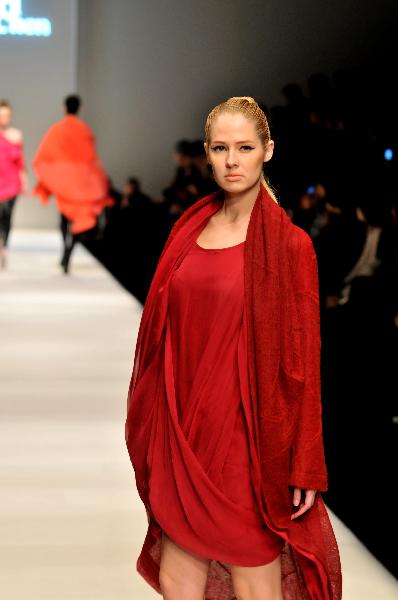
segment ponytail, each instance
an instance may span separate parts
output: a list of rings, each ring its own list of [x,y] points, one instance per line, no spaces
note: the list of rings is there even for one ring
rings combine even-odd
[[[274,201],[275,203],[279,205],[279,203],[274,191],[274,190],[268,181],[264,173],[262,173],[260,181],[261,183],[265,188],[270,196]]]

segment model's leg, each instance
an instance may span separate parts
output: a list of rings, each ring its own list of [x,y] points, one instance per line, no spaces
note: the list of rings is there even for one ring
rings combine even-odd
[[[7,243],[10,230],[11,226],[11,222],[12,212],[15,202],[16,198],[15,197],[6,201],[0,202],[0,269],[5,269],[7,264]]]
[[[237,600],[283,600],[281,577],[281,559],[279,555],[275,560],[268,564],[257,567],[252,567],[230,566],[231,570],[233,585]]]
[[[163,597],[166,600],[203,600],[205,591],[208,570],[210,561],[184,550],[163,533],[160,570],[159,579]]]
[[[3,237],[1,235],[1,230],[0,232],[0,270],[5,269],[7,260],[6,257],[6,249],[5,249]]]
[[[68,221],[65,216],[62,213],[60,216],[60,229],[62,237],[63,243],[63,252],[60,263],[60,264],[63,268],[65,264],[65,257],[67,250],[67,246],[66,242],[68,230]]]
[[[61,265],[63,268],[65,273],[68,273],[69,268],[69,264],[71,256],[75,243],[75,236],[72,234],[70,221],[63,216],[61,218],[61,230],[64,242],[64,251],[63,256],[61,261]]]
[[[6,228],[6,214],[7,210],[5,204],[7,203],[3,202],[0,202],[0,258],[2,255],[2,251],[5,246]]]
[[[12,213],[15,205],[16,199],[16,197],[13,197],[5,203],[6,205],[5,225],[4,238],[4,246],[7,246],[8,239],[11,228],[12,218]]]

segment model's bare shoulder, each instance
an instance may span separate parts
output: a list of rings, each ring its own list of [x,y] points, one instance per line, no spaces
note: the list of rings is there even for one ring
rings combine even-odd
[[[22,131],[16,128],[9,128],[7,131],[7,139],[13,143],[17,144],[23,142],[23,136]]]

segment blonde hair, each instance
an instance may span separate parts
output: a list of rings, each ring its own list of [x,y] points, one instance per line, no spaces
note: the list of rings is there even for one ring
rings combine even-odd
[[[255,125],[257,134],[265,148],[271,138],[268,121],[263,111],[255,100],[251,97],[241,96],[243,97],[232,97],[214,107],[210,112],[207,117],[205,125],[205,141],[208,147],[210,143],[210,135],[212,124],[219,115],[226,112],[233,113],[240,113],[248,119],[253,121]],[[262,172],[261,181],[274,201],[278,204],[278,201],[272,188]]]

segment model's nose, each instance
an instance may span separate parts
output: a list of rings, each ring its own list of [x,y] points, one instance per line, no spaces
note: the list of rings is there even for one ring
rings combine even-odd
[[[235,151],[230,149],[227,154],[226,157],[226,163],[227,167],[231,168],[238,165],[238,159],[237,155]]]

